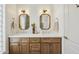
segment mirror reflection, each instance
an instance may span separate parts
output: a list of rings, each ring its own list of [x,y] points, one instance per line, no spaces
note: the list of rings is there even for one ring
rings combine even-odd
[[[19,28],[22,30],[27,30],[29,28],[30,24],[30,22],[29,15],[25,13],[25,10],[21,10],[22,14],[19,15]]]
[[[51,22],[51,16],[45,12],[47,12],[47,10],[43,10],[43,14],[40,15],[40,28],[43,30],[48,30],[50,28]]]

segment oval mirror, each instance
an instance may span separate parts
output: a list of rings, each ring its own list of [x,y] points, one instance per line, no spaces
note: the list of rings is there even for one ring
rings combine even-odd
[[[44,13],[40,15],[40,28],[43,30],[48,30],[50,28],[51,22],[51,18],[49,14],[46,14],[46,11],[48,10],[43,10]]]
[[[30,25],[30,21],[29,16],[28,14],[25,14],[25,10],[21,10],[22,14],[19,15],[19,28],[22,30],[27,30],[28,29]]]

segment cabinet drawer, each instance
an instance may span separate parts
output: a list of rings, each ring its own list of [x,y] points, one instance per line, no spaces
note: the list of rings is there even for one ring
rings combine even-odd
[[[21,38],[21,42],[29,42],[29,38]]]
[[[54,38],[53,37],[52,42],[60,42],[61,39],[59,38]]]
[[[30,42],[40,42],[40,38],[30,38]]]
[[[22,40],[18,38],[12,38],[11,37],[10,42],[20,42]]]
[[[48,43],[53,42],[60,42],[60,38],[43,38],[42,37],[41,42],[50,42]]]
[[[19,42],[11,42],[10,45],[18,45],[19,47]]]
[[[40,44],[30,44],[30,53],[33,54],[39,54],[40,52]]]
[[[42,37],[41,42],[52,42],[52,39],[50,38],[43,38]]]
[[[34,43],[32,44],[31,42],[30,47],[30,51],[39,51],[40,49],[40,43]]]

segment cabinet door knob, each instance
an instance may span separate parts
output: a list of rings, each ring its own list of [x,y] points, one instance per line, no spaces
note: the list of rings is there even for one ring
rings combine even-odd
[[[69,38],[66,36],[63,37],[68,40]]]

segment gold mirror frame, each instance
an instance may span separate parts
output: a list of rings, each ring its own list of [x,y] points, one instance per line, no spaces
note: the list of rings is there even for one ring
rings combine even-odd
[[[24,12],[23,10],[24,14],[20,14],[19,17],[19,28],[22,30],[27,30],[30,26],[30,18],[28,14],[25,14],[25,10]],[[22,21],[23,20],[24,22],[24,20],[20,18],[23,16],[24,16],[25,20],[24,24],[25,22],[25,29],[22,28],[21,20]]]
[[[40,17],[40,27],[42,30],[46,30],[50,29],[51,25],[51,16],[48,14],[41,14]],[[43,24],[42,20],[46,20],[42,18],[44,16],[46,16],[44,15],[48,16],[48,19],[49,23],[48,24],[48,28],[45,28],[42,26],[46,24]]]

